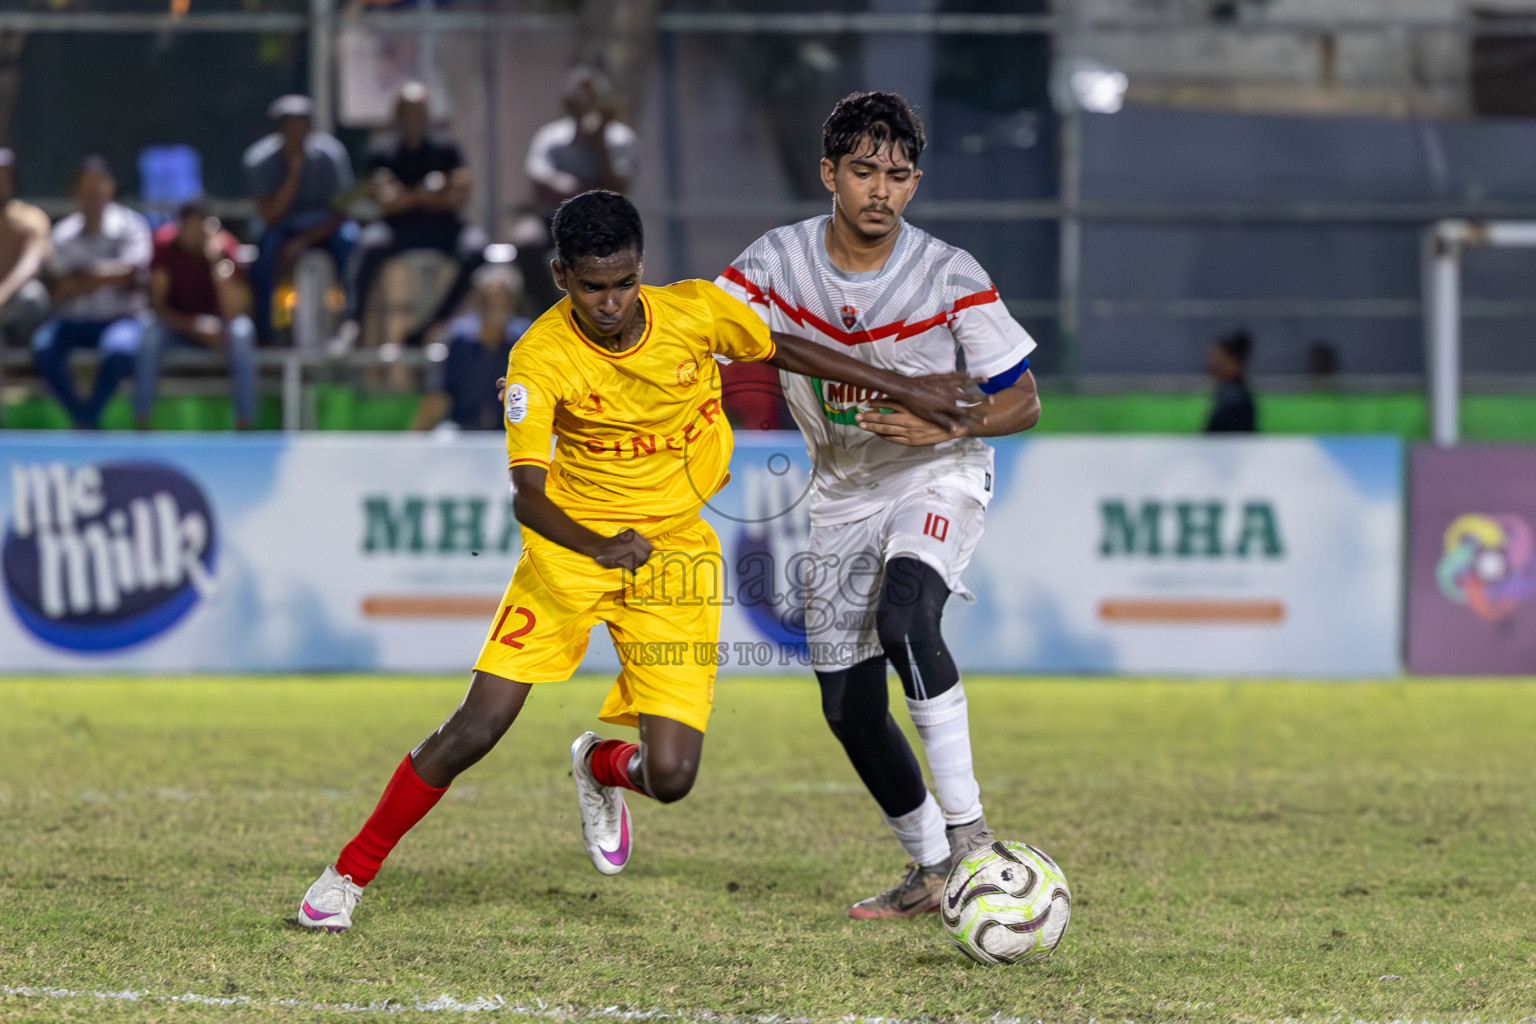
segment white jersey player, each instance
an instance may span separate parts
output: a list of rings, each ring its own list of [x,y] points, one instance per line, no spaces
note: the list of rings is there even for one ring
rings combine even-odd
[[[961,578],[979,539],[993,487],[993,451],[979,436],[1010,434],[1033,426],[1039,415],[1038,395],[1027,363],[1035,341],[1010,317],[990,279],[972,256],[903,221],[902,214],[922,175],[916,164],[925,142],[922,124],[900,95],[858,92],[840,101],[823,127],[822,178],[834,198],[833,213],[767,232],[734,261],[716,282],[757,310],[773,331],[811,339],[872,365],[913,376],[961,370],[980,380],[981,399],[960,434],[921,421],[882,396],[805,376],[781,374],[787,397],[812,459],[811,546],[816,565],[806,602],[806,634],[828,721],[913,862],[900,884],[849,908],[855,918],[905,917],[936,909],[952,857],[991,840],[973,771],[964,687],[939,630],[943,606],[951,592],[970,598]],[[925,787],[915,756],[887,709],[886,661],[901,675],[911,717],[924,745],[938,800]]]

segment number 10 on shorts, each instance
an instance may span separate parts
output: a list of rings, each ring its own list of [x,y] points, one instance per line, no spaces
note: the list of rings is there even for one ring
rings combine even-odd
[[[922,533],[932,537],[942,543],[946,540],[949,527],[949,519],[934,513],[926,513]]]

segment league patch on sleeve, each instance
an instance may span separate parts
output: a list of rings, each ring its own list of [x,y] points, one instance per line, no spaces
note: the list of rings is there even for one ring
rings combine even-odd
[[[525,386],[519,383],[508,383],[505,399],[505,418],[509,424],[516,424],[521,422],[527,417],[529,394]]]

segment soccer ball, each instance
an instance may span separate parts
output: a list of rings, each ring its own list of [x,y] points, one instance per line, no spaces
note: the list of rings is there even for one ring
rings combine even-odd
[[[951,940],[970,957],[985,964],[1010,964],[1049,956],[1060,942],[1070,919],[1071,898],[1066,879],[1057,864],[1046,854],[1029,844],[1011,841],[997,841],[974,850],[954,866],[947,880],[940,907],[942,921]]]

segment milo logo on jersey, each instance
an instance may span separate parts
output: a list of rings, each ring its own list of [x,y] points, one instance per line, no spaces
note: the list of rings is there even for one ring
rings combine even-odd
[[[23,626],[46,643],[75,652],[105,652],[130,647],[168,630],[211,590],[216,554],[216,536],[211,507],[198,485],[174,468],[155,463],[111,463],[74,467],[57,462],[12,465],[12,514],[0,553],[4,585],[11,606]]]
[[[819,400],[823,414],[830,422],[845,425],[856,425],[856,415],[861,411],[873,411],[872,401],[884,397],[883,392],[834,381],[827,381],[817,378],[810,378]]]

